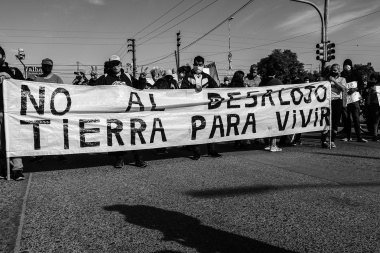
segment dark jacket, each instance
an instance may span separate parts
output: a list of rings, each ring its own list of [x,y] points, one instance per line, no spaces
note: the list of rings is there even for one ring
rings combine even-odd
[[[132,76],[128,74],[125,74],[122,70],[120,76],[117,76],[112,73],[111,72],[105,75],[100,76],[96,81],[96,85],[125,85],[138,89],[144,89],[146,85],[146,80],[145,78],[141,78],[138,80]]]
[[[172,76],[168,75],[166,76],[161,78],[156,81],[152,87],[152,89],[178,89],[178,84],[177,82]]]
[[[4,72],[10,75],[11,77],[11,78],[19,80],[25,80],[21,71],[17,68],[13,67],[9,67],[8,63],[5,62],[4,65],[6,66],[0,66],[0,72]],[[3,89],[1,84],[0,91],[0,110],[2,113],[3,109]]]
[[[340,76],[345,78],[347,83],[349,82],[356,81],[357,81],[357,87],[359,92],[363,91],[365,87],[365,86],[362,75],[359,71],[353,68],[353,65],[351,60],[350,59],[346,59],[343,64],[343,66],[348,65],[352,66],[351,67],[350,73],[345,70],[342,71]]]
[[[270,86],[283,85],[282,81],[273,77],[268,77],[264,79],[263,79],[259,86],[260,87]]]
[[[183,78],[181,86],[181,89],[195,89],[196,85],[195,72],[192,70],[190,73]],[[201,74],[202,84],[202,88],[219,88],[218,84],[217,83],[211,76],[206,73],[202,72]]]
[[[230,84],[229,83],[228,87],[245,87],[244,82],[245,81],[239,80],[232,80]]]

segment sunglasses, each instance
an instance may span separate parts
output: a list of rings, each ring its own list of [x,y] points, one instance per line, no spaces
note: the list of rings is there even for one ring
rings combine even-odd
[[[120,61],[110,61],[109,64],[111,67],[119,66],[120,65]]]
[[[205,65],[202,63],[194,63],[193,66],[200,66],[200,67]]]

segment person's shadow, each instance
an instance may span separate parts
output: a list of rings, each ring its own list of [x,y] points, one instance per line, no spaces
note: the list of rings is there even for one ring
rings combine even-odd
[[[139,205],[115,205],[103,207],[108,211],[116,211],[124,215],[126,222],[146,228],[157,230],[163,233],[163,241],[171,241],[179,243],[187,247],[193,248],[202,253],[218,252],[223,253],[231,252],[235,253],[242,252],[246,253],[257,252],[292,252],[249,238],[220,230],[201,224],[199,219],[189,216],[179,212],[165,210],[151,206]]]

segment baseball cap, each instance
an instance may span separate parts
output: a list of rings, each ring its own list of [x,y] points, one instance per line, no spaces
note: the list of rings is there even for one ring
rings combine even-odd
[[[46,58],[42,60],[42,64],[49,65],[53,65],[53,61],[51,59],[47,58]]]
[[[172,70],[170,69],[169,69],[165,71],[165,76],[169,76],[167,75],[173,76]]]
[[[119,56],[115,55],[111,55],[109,59],[109,61],[117,61],[121,62],[121,60]]]

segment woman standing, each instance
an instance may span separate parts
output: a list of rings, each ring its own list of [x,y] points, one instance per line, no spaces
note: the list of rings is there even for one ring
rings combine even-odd
[[[340,68],[339,64],[333,64],[328,75],[326,77],[326,81],[330,81],[331,85],[331,116],[330,129],[332,129],[331,136],[331,148],[337,148],[334,142],[338,131],[338,126],[340,118],[342,112],[342,108],[347,106],[347,98],[346,100],[347,90],[345,85],[346,79],[340,76]],[[328,148],[330,147],[327,141],[328,129],[322,132],[321,140],[321,144],[322,148]]]

